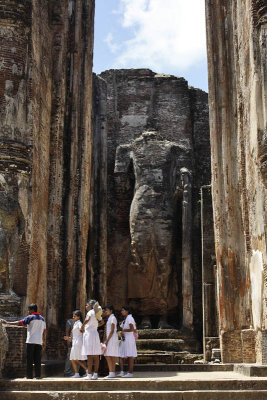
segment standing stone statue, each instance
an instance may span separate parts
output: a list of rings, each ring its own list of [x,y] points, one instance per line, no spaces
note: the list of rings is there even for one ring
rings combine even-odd
[[[14,270],[16,261],[17,253],[19,248],[20,236],[23,233],[25,224],[23,215],[18,201],[16,184],[8,184],[4,176],[0,174],[0,293],[14,294],[13,289]]]
[[[174,235],[174,230],[177,229],[175,218],[176,199],[175,194],[180,174],[180,169],[183,164],[183,160],[188,157],[186,149],[176,143],[161,139],[160,135],[152,130],[144,133],[131,144],[118,146],[116,154],[115,173],[117,186],[125,184],[129,168],[132,162],[135,179],[134,196],[132,200],[130,211],[130,223],[131,249],[133,261],[128,270],[128,297],[130,302],[143,318],[141,328],[151,328],[150,315],[160,316],[158,328],[170,328],[167,322],[167,314],[176,308],[178,303],[177,294],[177,279],[172,263]]]

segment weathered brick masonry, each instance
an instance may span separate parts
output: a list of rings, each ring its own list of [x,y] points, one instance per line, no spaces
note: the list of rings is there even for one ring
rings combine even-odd
[[[266,307],[267,269],[267,230],[266,131],[266,59],[266,32],[267,10],[266,2],[259,0],[206,0],[207,39],[208,57],[210,119],[212,166],[212,186],[216,251],[218,274],[218,288],[219,310],[222,353],[224,362],[239,362],[258,359],[261,363],[266,361],[266,352],[265,334],[267,319]],[[254,347],[255,335],[257,345]]]
[[[26,348],[25,344],[27,332],[24,327],[13,327],[10,326],[5,328],[8,336],[8,350],[6,356],[5,367],[3,372],[3,376],[11,378],[16,377],[22,377],[26,376]]]
[[[91,180],[91,145],[92,69],[94,14],[94,0],[89,0],[33,0],[0,0],[0,173],[5,181],[6,189],[12,196],[23,221],[22,231],[13,235],[17,245],[12,287],[16,294],[26,297],[25,308],[28,303],[36,302],[41,313],[46,317],[48,328],[48,357],[63,356],[62,330],[73,309],[78,308],[84,310],[87,293],[86,281],[89,274],[86,255],[87,250],[90,202]],[[10,265],[1,261],[1,292],[8,291]],[[11,236],[6,223],[9,217],[4,204],[0,204],[2,228],[7,237]],[[13,255],[11,246],[6,253]],[[24,307],[19,315],[26,312]]]

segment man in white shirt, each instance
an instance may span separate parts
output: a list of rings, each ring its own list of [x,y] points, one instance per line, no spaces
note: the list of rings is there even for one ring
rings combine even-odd
[[[27,351],[27,379],[33,379],[33,362],[35,367],[35,377],[40,380],[41,376],[41,365],[42,347],[46,347],[46,326],[45,319],[37,311],[37,304],[31,304],[28,308],[29,312],[28,316],[19,321],[9,322],[2,320],[4,324],[10,325],[27,326],[27,337],[26,341]]]

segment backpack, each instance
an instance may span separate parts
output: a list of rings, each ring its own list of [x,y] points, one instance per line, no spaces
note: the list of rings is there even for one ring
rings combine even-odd
[[[93,309],[95,313],[95,315],[98,321],[101,321],[102,317],[102,315],[103,311],[101,306],[100,306],[98,302],[96,302],[93,308]]]

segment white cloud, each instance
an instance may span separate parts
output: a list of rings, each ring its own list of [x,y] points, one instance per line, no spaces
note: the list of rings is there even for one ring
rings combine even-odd
[[[114,38],[112,33],[111,32],[105,37],[104,41],[108,46],[110,50],[112,53],[116,53],[119,49],[120,47],[119,45],[115,43]]]
[[[112,35],[105,39],[111,51],[117,55],[114,66],[116,68],[142,67],[147,67],[160,72],[167,66],[172,68],[185,69],[192,66],[205,58],[206,54],[205,29],[205,9],[204,0],[120,0],[119,9],[115,11],[120,14],[120,23],[123,29],[129,29],[132,35],[129,39],[123,40],[119,43],[115,41]]]

